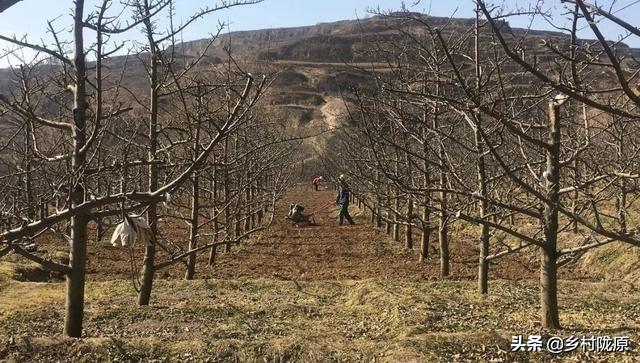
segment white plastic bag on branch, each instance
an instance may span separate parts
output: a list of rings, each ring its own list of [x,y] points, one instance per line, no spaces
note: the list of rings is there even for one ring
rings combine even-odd
[[[171,195],[168,191],[166,194],[165,192],[165,201],[163,203],[165,208],[169,208],[171,201]]]
[[[122,247],[130,246],[133,247],[136,241],[140,241],[146,245],[150,240],[151,236],[151,233],[149,225],[147,221],[141,217],[126,216],[123,222],[117,225],[111,239],[111,244],[115,247],[117,247],[117,241],[119,237]]]

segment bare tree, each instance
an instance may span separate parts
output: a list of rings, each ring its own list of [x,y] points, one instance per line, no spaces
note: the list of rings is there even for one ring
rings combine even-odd
[[[40,126],[38,133],[58,134],[61,138],[50,151],[61,153],[54,155],[38,155],[43,162],[69,166],[66,175],[58,175],[59,182],[51,186],[57,196],[60,192],[67,194],[66,208],[49,215],[43,206],[39,218],[33,218],[33,213],[14,213],[20,216],[19,225],[14,225],[1,234],[3,242],[2,255],[12,251],[43,265],[47,269],[65,274],[67,278],[67,305],[65,323],[65,334],[76,337],[81,336],[84,299],[85,270],[87,249],[87,226],[90,220],[137,209],[142,206],[153,206],[188,181],[193,172],[202,167],[217,144],[242,121],[258,100],[265,85],[264,81],[256,83],[251,75],[244,74],[245,81],[233,102],[233,111],[220,125],[215,136],[203,143],[200,153],[188,164],[184,165],[178,173],[161,185],[155,177],[150,178],[151,188],[147,193],[123,188],[120,192],[105,190],[103,195],[96,195],[96,190],[92,190],[92,180],[107,168],[101,165],[96,167],[98,150],[104,150],[111,121],[129,112],[132,107],[123,107],[121,101],[106,106],[104,96],[105,87],[102,72],[104,59],[113,53],[103,51],[105,34],[123,33],[142,23],[148,23],[163,10],[171,7],[172,1],[155,2],[153,9],[143,15],[139,13],[132,22],[123,25],[107,14],[112,2],[105,0],[98,9],[87,16],[84,1],[76,0],[73,9],[73,57],[69,57],[64,45],[54,33],[55,49],[33,44],[25,40],[1,36],[2,40],[46,54],[59,62],[59,66],[49,67],[60,75],[58,79],[64,82],[64,91],[43,87],[39,95],[32,95],[21,104],[1,94],[0,99],[4,117],[18,117]],[[66,221],[70,221],[70,249],[68,265],[45,259],[25,250],[23,240],[29,241],[48,231],[59,230],[58,225]],[[87,70],[87,51],[83,30],[93,30],[96,37],[94,48],[97,54],[95,79],[91,82]],[[155,153],[149,153],[147,160],[136,162],[129,160],[117,167],[126,169],[148,164],[152,174],[156,167]],[[51,111],[41,105],[49,97],[59,104],[58,120],[50,117]],[[204,10],[174,31],[179,32],[200,16],[221,9],[217,7]],[[119,89],[117,82],[109,94],[118,95]],[[235,2],[222,7],[241,5],[245,2]],[[156,110],[152,105],[150,115]]]

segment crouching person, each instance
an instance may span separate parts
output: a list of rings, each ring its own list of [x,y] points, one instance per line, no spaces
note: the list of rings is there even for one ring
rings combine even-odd
[[[296,204],[291,204],[289,212],[286,219],[289,219],[295,223],[315,224],[315,221],[312,215],[308,215],[303,213],[304,207],[300,205]]]

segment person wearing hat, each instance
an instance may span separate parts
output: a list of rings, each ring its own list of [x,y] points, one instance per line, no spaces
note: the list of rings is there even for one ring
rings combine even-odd
[[[315,178],[312,180],[313,187],[314,185],[314,190],[317,191],[319,186],[322,181],[323,177],[321,176],[319,176]]]
[[[348,211],[349,204],[350,198],[350,191],[348,185],[345,180],[345,175],[340,175],[338,179],[339,185],[338,190],[338,194],[336,198],[336,204],[342,205],[341,206],[339,218],[339,225],[342,225],[345,218],[351,225],[355,224],[353,220]]]

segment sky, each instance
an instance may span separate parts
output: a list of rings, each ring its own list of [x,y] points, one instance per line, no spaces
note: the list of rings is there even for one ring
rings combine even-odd
[[[214,31],[219,22],[228,23],[231,31],[312,25],[316,23],[370,17],[370,11],[378,8],[383,11],[400,9],[403,3],[399,0],[265,0],[260,4],[238,7],[214,13],[192,25],[183,36],[184,41],[205,38]],[[47,20],[56,20],[52,23],[56,29],[70,29],[70,10],[73,4],[73,0],[23,0],[11,8],[0,14],[0,35],[21,37],[26,34],[30,42],[51,44],[52,37],[47,31]],[[405,3],[408,10],[427,13],[434,16],[474,17],[474,5],[472,0],[406,0]],[[611,5],[618,16],[638,27],[640,20],[640,0],[599,0],[598,5]],[[200,8],[220,2],[215,0],[176,0],[177,18],[186,19]],[[545,0],[543,8],[550,11],[557,23],[566,22],[560,0]],[[493,0],[496,5],[504,5],[508,8],[526,7],[537,2],[536,0]],[[606,36],[611,39],[617,39],[620,34],[619,29],[604,21],[601,25]],[[531,21],[528,17],[510,18],[510,22],[513,27],[527,27]],[[533,28],[549,30],[553,28],[541,18],[533,22]],[[142,39],[140,31],[132,30],[119,39]],[[634,37],[624,41],[631,46],[640,47],[640,38]],[[99,4],[102,0],[86,0],[86,11]],[[580,35],[586,38],[594,38],[589,29],[585,29]],[[10,59],[0,59],[0,67],[6,67]],[[167,24],[167,19],[162,18],[160,28]],[[6,43],[0,42],[0,49],[6,48]],[[69,37],[68,32],[63,32],[62,37]],[[114,0],[115,4],[121,0]]]

